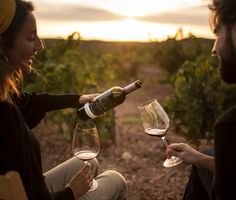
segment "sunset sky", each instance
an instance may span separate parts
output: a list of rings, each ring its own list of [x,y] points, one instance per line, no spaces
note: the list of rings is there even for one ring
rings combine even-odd
[[[138,41],[159,40],[163,40],[169,36],[173,36],[179,28],[183,29],[185,36],[190,32],[199,37],[213,38],[213,37],[208,24],[208,18],[209,12],[207,6],[210,0],[33,0],[36,7],[35,14],[37,18],[39,36],[44,37],[65,37],[73,32],[78,31],[81,35],[82,39],[94,39],[112,41]]]

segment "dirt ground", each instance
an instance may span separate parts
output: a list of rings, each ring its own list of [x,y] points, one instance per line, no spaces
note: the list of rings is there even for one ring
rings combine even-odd
[[[127,181],[129,194],[129,200],[180,200],[187,182],[190,169],[190,166],[183,163],[178,166],[171,168],[165,168],[162,164],[165,158],[165,148],[163,143],[160,138],[152,137],[145,134],[138,116],[137,106],[144,101],[152,98],[156,98],[161,101],[166,96],[173,92],[173,88],[168,85],[158,85],[156,81],[164,76],[161,70],[153,66],[145,66],[140,69],[139,73],[142,74],[143,88],[138,90],[134,93],[129,95],[124,103],[120,106],[116,108],[116,144],[104,146],[99,153],[98,160],[100,164],[101,171],[109,169],[114,169],[122,173]],[[66,141],[62,135],[58,134],[54,125],[47,125],[42,122],[34,131],[40,139],[42,149],[43,167],[44,171],[48,170],[72,156],[70,144]],[[167,138],[169,142],[185,142],[184,138],[179,137],[172,132],[168,132]]]

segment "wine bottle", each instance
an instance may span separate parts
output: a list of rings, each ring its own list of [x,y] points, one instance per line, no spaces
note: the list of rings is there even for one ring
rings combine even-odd
[[[141,87],[142,87],[142,81],[138,80],[134,82],[122,88],[122,87],[117,86],[113,87],[106,91],[96,97],[96,101],[94,102],[89,102],[87,103],[82,107],[77,110],[78,115],[81,120],[85,120],[92,119],[98,117],[103,114],[107,111],[112,109],[117,106],[121,104],[125,101],[126,95],[132,92]]]

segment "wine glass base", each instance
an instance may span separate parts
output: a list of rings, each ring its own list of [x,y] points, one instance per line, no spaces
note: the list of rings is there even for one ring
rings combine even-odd
[[[98,186],[98,185],[97,181],[93,179],[92,181],[92,185],[88,191],[92,191],[96,189]]]
[[[163,166],[169,168],[169,167],[173,167],[181,163],[183,160],[177,157],[173,156],[171,158],[167,159],[163,162]]]

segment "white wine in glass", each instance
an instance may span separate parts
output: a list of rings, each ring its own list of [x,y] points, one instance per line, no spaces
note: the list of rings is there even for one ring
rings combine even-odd
[[[169,118],[167,114],[162,107],[158,102],[156,99],[152,99],[145,102],[138,106],[139,113],[142,123],[143,126],[146,133],[152,136],[156,136],[161,138],[167,148],[168,144],[165,137],[167,133],[170,126],[170,122]],[[172,167],[177,165],[181,163],[182,161],[183,160],[177,157],[173,156],[170,158],[165,160],[163,164],[164,167]]]
[[[75,156],[79,159],[84,161],[86,163],[85,164],[90,160],[94,158],[98,155],[100,148],[100,142],[98,132],[95,124],[92,122],[86,121],[88,122],[83,122],[77,123],[75,128],[74,131],[72,143],[72,151],[74,155]],[[92,187],[88,190],[91,191],[97,188],[99,186],[98,185],[97,181],[93,179]]]

